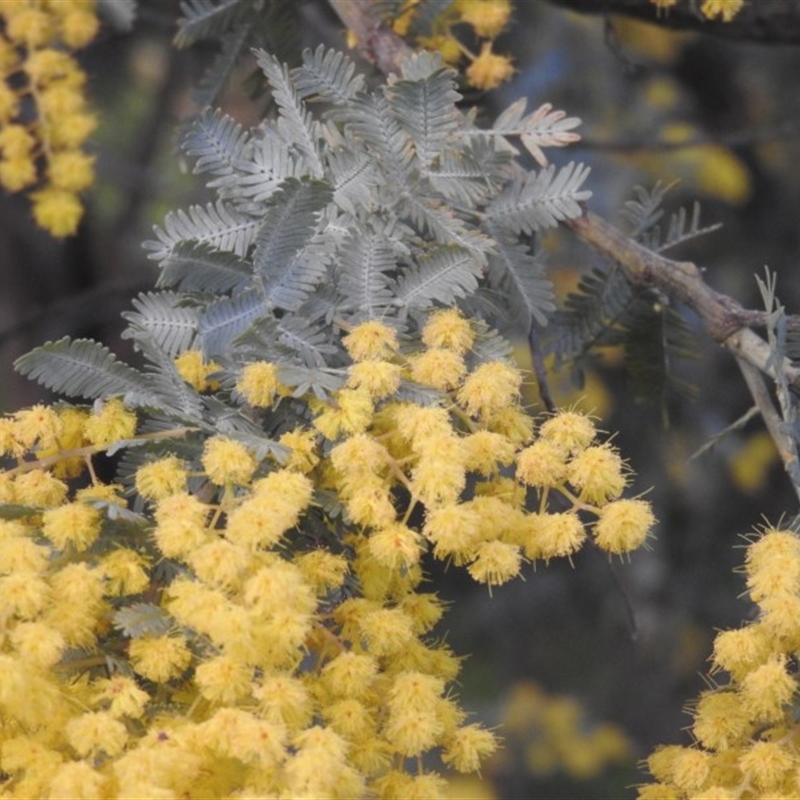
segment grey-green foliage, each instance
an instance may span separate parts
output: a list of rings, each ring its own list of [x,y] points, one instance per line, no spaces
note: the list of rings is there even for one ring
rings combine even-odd
[[[432,308],[462,304],[468,310],[492,308],[484,323],[498,328],[515,322],[527,331],[534,320],[544,324],[554,309],[551,288],[540,260],[519,238],[580,214],[588,168],[574,164],[525,172],[515,160],[512,136],[535,148],[570,141],[576,121],[540,111],[529,115],[518,101],[502,118],[503,132],[477,128],[472,117],[460,111],[455,72],[442,66],[439,56],[422,53],[405,61],[401,74],[370,90],[346,55],[321,48],[303,53],[303,65],[292,70],[261,49],[256,59],[272,90],[275,114],[250,130],[211,108],[200,115],[186,134],[183,149],[195,159],[194,172],[205,175],[213,197],[208,203],[169,213],[147,248],[161,269],[156,291],[140,295],[127,315],[129,337],[148,363],[143,373],[121,363],[99,344],[65,340],[38,348],[17,362],[18,368],[56,391],[90,399],[118,394],[131,404],[208,429],[219,429],[218,399],[200,394],[179,377],[173,359],[188,349],[201,348],[205,359],[219,364],[220,393],[229,395],[241,364],[260,358],[280,364],[282,380],[300,395],[310,390],[322,397],[342,384],[343,331],[360,321],[381,318],[413,342],[421,314]],[[185,5],[200,30],[247,3],[194,1]],[[472,360],[508,351],[499,335],[487,326]],[[236,409],[227,423],[244,436],[259,435]]]

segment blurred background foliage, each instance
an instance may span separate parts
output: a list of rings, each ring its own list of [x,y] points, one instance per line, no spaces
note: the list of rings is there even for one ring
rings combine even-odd
[[[579,372],[566,367],[550,375],[558,404],[577,404],[595,412],[638,474],[632,493],[648,492],[660,522],[652,548],[619,565],[587,550],[570,565],[558,563],[488,593],[458,571],[441,571],[431,576],[452,607],[441,633],[457,653],[470,653],[461,677],[464,703],[490,724],[504,724],[505,749],[484,774],[484,784],[458,783],[455,797],[630,798],[643,778],[635,763],[658,743],[686,743],[684,704],[701,690],[714,630],[737,626],[751,611],[741,595],[741,536],[766,519],[773,522],[796,513],[794,494],[757,416],[717,441],[716,437],[753,405],[738,369],[726,352],[704,339],[691,315],[677,309],[696,333],[693,356],[669,364],[674,376],[693,391],[634,392],[619,346],[607,346],[588,357]],[[700,201],[702,224],[722,223],[718,230],[682,246],[670,256],[697,262],[710,285],[752,308],[760,305],[754,276],[768,265],[778,276],[778,295],[791,314],[800,306],[798,269],[800,201],[800,51],[797,47],[736,42],[694,31],[676,31],[624,17],[574,14],[566,1],[516,0],[510,27],[495,41],[495,50],[513,58],[514,77],[490,93],[464,87],[465,104],[476,104],[487,120],[523,95],[532,109],[546,101],[583,120],[581,142],[554,154],[560,164],[577,158],[591,166],[592,209],[625,230],[624,208],[636,188],[676,182],[663,199],[667,213]],[[89,148],[96,156],[97,183],[86,196],[87,212],[76,236],[56,242],[33,225],[26,199],[0,195],[0,406],[7,412],[41,400],[41,389],[14,375],[11,362],[31,347],[63,335],[94,337],[132,360],[118,336],[131,297],[153,285],[156,269],[139,246],[168,209],[206,201],[205,191],[178,150],[180,124],[198,111],[192,93],[215,50],[210,44],[180,51],[172,45],[181,6],[171,0],[139,0],[135,24],[128,32],[105,26],[94,43],[78,54],[100,122]],[[296,61],[303,46],[345,45],[344,31],[325,0],[284,0],[271,31],[281,57]],[[600,262],[565,231],[541,240],[559,296],[565,297]],[[218,101],[225,111],[250,126],[264,113],[268,99],[253,100],[246,87],[254,65],[242,64]],[[530,402],[537,402],[532,380]]]

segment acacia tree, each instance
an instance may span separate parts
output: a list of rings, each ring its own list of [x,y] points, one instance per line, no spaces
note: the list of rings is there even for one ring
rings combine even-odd
[[[679,215],[664,236],[657,229],[660,192],[640,193],[630,237],[592,213],[584,164],[550,165],[548,149],[576,143],[579,120],[546,104],[532,111],[516,101],[487,125],[465,108],[454,68],[453,26],[469,24],[482,43],[465,70],[466,83],[485,89],[509,75],[509,61],[493,45],[511,10],[507,3],[385,3],[331,0],[360,53],[384,75],[368,79],[343,52],[318,46],[290,68],[266,47],[282,3],[194,0],[185,4],[176,43],[185,46],[215,36],[223,47],[201,84],[205,109],[186,126],[181,147],[212,190],[212,201],[168,213],[147,247],[160,269],[156,287],[134,299],[125,332],[143,366],[132,367],[92,340],[68,337],[36,347],[15,367],[64,399],[19,410],[0,421],[0,445],[8,464],[0,476],[0,597],[6,610],[0,682],[2,790],[10,796],[119,796],[436,797],[446,793],[445,771],[474,772],[498,748],[497,734],[469,720],[454,693],[460,658],[435,634],[445,607],[427,574],[442,560],[491,589],[590,547],[613,559],[645,545],[657,520],[649,501],[628,491],[633,476],[622,455],[587,413],[557,407],[549,392],[545,356],[574,357],[663,296],[694,311],[705,333],[734,356],[799,493],[793,390],[799,375],[785,348],[793,320],[784,313],[769,275],[761,283],[765,311],[750,310],[710,288],[697,265],[663,254],[700,232],[699,221]],[[746,555],[747,588],[759,614],[745,627],[716,636],[712,666],[726,676],[700,697],[693,713],[694,746],[661,748],[647,762],[655,781],[640,788],[641,798],[797,795],[793,710],[800,546],[789,524],[754,536]],[[29,135],[24,150],[3,149],[6,164],[26,162],[30,179],[54,183],[31,194],[38,221],[59,235],[78,222],[73,193],[87,182],[87,157],[69,152],[83,180],[66,187],[52,136],[64,119],[39,99],[80,84],[72,61],[35,76],[25,58],[46,63],[53,29],[69,47],[70,26],[54,3],[18,3],[3,10],[10,76],[22,71],[29,81],[7,84],[36,103],[31,124],[11,97],[3,128]],[[560,225],[615,265],[585,282],[566,308],[558,309],[537,238]],[[210,107],[238,55],[251,49],[273,110],[251,128]],[[508,341],[516,332],[529,342],[543,413],[533,414],[522,402],[523,375]],[[119,457],[116,478],[99,478],[95,461],[101,452]],[[72,199],[43,215],[41,193],[57,189]],[[681,316],[663,311],[661,331],[681,332]]]

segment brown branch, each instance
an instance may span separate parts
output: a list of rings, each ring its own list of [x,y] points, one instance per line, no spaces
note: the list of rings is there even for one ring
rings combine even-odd
[[[386,26],[376,13],[374,5],[370,0],[329,0],[331,6],[344,24],[355,36],[359,53],[370,63],[375,65],[383,74],[399,73],[400,63],[414,52],[405,41]]]
[[[765,323],[765,312],[756,312],[745,309],[735,300],[712,289],[703,279],[697,266],[691,262],[673,261],[651,251],[626,236],[607,222],[587,210],[581,217],[568,221],[567,226],[596,251],[619,265],[635,285],[660,289],[672,299],[687,305],[696,313],[709,336],[732,353],[775,380],[778,376],[772,363],[770,346],[747,326]],[[800,370],[785,359],[780,369],[789,383],[800,387]]]
[[[723,22],[718,18],[710,21],[697,12],[700,0],[681,0],[669,9],[660,11],[650,0],[549,0],[550,3],[578,13],[607,15],[618,14],[677,30],[690,30],[725,38],[743,41],[753,41],[770,44],[795,44],[800,42],[800,3],[795,0],[748,0],[737,15],[730,22]]]

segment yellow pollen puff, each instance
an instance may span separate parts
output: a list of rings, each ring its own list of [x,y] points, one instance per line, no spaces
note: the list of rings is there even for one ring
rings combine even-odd
[[[457,395],[458,403],[472,416],[489,416],[507,407],[514,405],[519,398],[522,376],[518,369],[502,362],[496,361],[481,364],[467,376]]]
[[[744,0],[703,0],[700,10],[703,15],[708,19],[712,19],[718,16],[722,18],[723,22],[729,22],[737,15],[744,5]]]
[[[35,183],[37,179],[37,172],[35,162],[32,156],[25,155],[12,157],[0,160],[0,183],[8,192],[17,192]]]
[[[401,376],[401,367],[388,361],[373,359],[367,359],[351,365],[348,369],[348,375],[347,386],[356,389],[362,389],[375,399],[382,399],[395,393],[400,386]]]
[[[29,156],[36,147],[36,140],[26,127],[16,124],[11,124],[3,127],[0,131],[0,150],[5,158],[9,158],[25,156]]]
[[[161,500],[174,494],[186,492],[187,480],[188,476],[184,462],[174,456],[168,456],[143,465],[136,470],[135,479],[136,491],[147,500]]]
[[[84,422],[84,435],[89,442],[95,445],[105,445],[131,438],[135,435],[136,425],[136,414],[125,408],[122,400],[115,398],[103,403],[101,408],[94,411]]]
[[[99,680],[92,684],[94,702],[108,703],[109,713],[116,718],[124,717],[139,718],[143,715],[145,707],[150,698],[148,694],[138,686],[133,678],[117,674],[109,678]]]
[[[476,559],[468,568],[470,575],[477,581],[491,586],[504,584],[519,574],[521,566],[521,554],[518,546],[500,541],[489,541],[478,545]]]
[[[772,651],[772,642],[771,637],[761,625],[749,625],[744,628],[719,632],[716,636],[714,641],[712,658],[714,670],[724,670],[730,673],[735,679],[739,680],[765,661]]]
[[[332,441],[342,435],[350,435],[365,431],[372,420],[374,409],[372,398],[366,391],[359,389],[341,389],[330,405],[323,406],[323,411],[314,419],[314,427],[328,439]]]
[[[106,710],[86,713],[69,721],[65,728],[65,735],[70,744],[80,756],[86,756],[103,752],[111,756],[118,755],[124,748],[128,738],[127,730],[124,724],[112,716]]]
[[[560,448],[550,442],[540,439],[520,452],[517,457],[516,477],[524,483],[535,488],[550,488],[558,486],[565,481],[567,469],[563,454]]]
[[[43,92],[40,103],[43,113],[49,118],[48,123],[49,134],[51,143],[53,147],[70,148],[77,147],[84,143],[97,127],[98,121],[95,115],[82,111],[75,99],[75,92],[59,87],[53,89],[49,92]],[[59,109],[65,105],[75,109],[62,115]]]
[[[90,43],[97,35],[99,28],[99,21],[96,15],[89,10],[77,9],[71,13],[65,14],[60,21],[59,32],[62,40],[69,48],[79,49]]]
[[[62,481],[54,477],[50,473],[40,469],[35,469],[17,476],[14,480],[13,489],[15,502],[26,505],[49,507],[57,506],[64,502],[68,489],[67,485]]]
[[[709,691],[701,695],[694,713],[693,732],[698,741],[706,748],[714,750],[724,750],[739,745],[751,732],[753,727],[736,693],[729,691]]]
[[[740,683],[740,696],[743,706],[754,720],[775,723],[783,719],[786,706],[790,703],[797,689],[796,680],[787,672],[785,656],[772,656],[767,662],[757,667],[743,677]]]
[[[164,683],[181,675],[191,663],[192,655],[184,636],[166,636],[164,637],[142,637],[131,640],[129,647],[129,656],[134,670],[143,677],[158,683]]]
[[[756,787],[765,792],[775,792],[781,787],[791,771],[798,767],[798,757],[784,745],[776,742],[758,741],[751,745],[739,758],[738,764],[745,777],[750,779]]]
[[[792,531],[771,529],[766,531],[754,542],[747,547],[745,558],[745,568],[748,575],[752,575],[760,570],[773,568],[786,562],[794,563],[800,560],[800,538]]]
[[[459,728],[449,737],[442,758],[443,762],[460,772],[465,773],[477,772],[480,768],[483,761],[497,751],[499,744],[498,738],[490,731],[484,729],[476,724],[470,724]]]
[[[267,408],[271,407],[280,385],[277,365],[264,361],[259,361],[248,364],[244,367],[236,386],[237,391],[241,394],[249,404],[255,407]]]
[[[101,562],[101,568],[107,580],[108,592],[111,596],[121,596],[129,594],[137,594],[147,589],[150,584],[150,579],[146,569],[149,563],[143,556],[131,549],[122,548],[113,551],[104,557]]]
[[[252,680],[252,670],[234,658],[224,654],[210,659],[197,666],[195,674],[195,681],[202,695],[211,702],[228,704],[237,702],[250,693],[250,687]]]
[[[182,558],[208,541],[209,534],[205,527],[205,521],[209,509],[195,497],[186,493],[177,493],[159,501],[155,511],[156,525],[153,534],[158,547],[166,558]]]
[[[214,362],[205,362],[201,350],[187,350],[174,359],[174,363],[180,377],[194,388],[197,392],[202,392],[216,388],[218,384],[208,380],[208,376],[220,369],[220,365]]]
[[[76,551],[83,551],[96,541],[100,533],[101,515],[99,511],[92,506],[81,503],[71,503],[45,511],[42,518],[42,532],[58,549],[63,550],[70,546],[74,547]]]
[[[556,557],[567,557],[577,552],[583,544],[586,538],[586,533],[579,517],[575,513],[569,512],[557,513],[535,514],[529,515],[529,525],[524,546],[526,555],[530,558],[541,558],[547,560]]]
[[[378,663],[372,655],[354,652],[349,650],[341,653],[326,664],[321,673],[321,682],[325,689],[335,697],[343,697],[362,698],[371,692],[378,673]]]
[[[63,51],[50,48],[45,48],[32,51],[28,55],[24,63],[24,69],[32,81],[39,86],[47,85],[56,79],[70,78],[81,71],[74,58]]]
[[[457,563],[464,563],[473,559],[480,540],[480,516],[475,511],[462,505],[450,505],[428,511],[422,533],[435,545],[434,553],[437,558],[443,559],[453,556]]]
[[[378,563],[391,569],[403,569],[418,563],[422,552],[420,535],[415,531],[400,523],[395,523],[371,534],[368,541],[368,548],[371,555]]]
[[[457,0],[455,7],[461,21],[472,26],[477,36],[484,38],[495,38],[504,30],[510,18],[511,12],[511,5],[510,0]]]
[[[38,226],[49,232],[54,236],[59,238],[72,235],[76,232],[84,211],[83,207],[79,198],[74,192],[52,186],[34,192],[30,195],[33,203],[33,215]]]
[[[242,443],[224,436],[215,436],[208,439],[205,444],[201,461],[204,470],[209,479],[218,486],[235,485],[244,485],[249,483],[258,465],[254,457]]]
[[[186,554],[186,561],[200,580],[210,586],[223,589],[234,590],[240,587],[244,575],[251,562],[248,552],[243,548],[225,539],[215,539]]]
[[[383,735],[394,751],[405,757],[412,757],[419,756],[425,751],[438,745],[445,726],[432,710],[416,710],[400,709],[390,715],[388,721],[383,730]]]
[[[623,462],[616,450],[606,444],[587,448],[572,458],[567,467],[567,479],[580,493],[581,499],[593,504],[600,505],[620,497],[626,485],[626,479],[623,473]]]
[[[40,404],[27,408],[14,413],[13,437],[27,450],[32,449],[35,443],[39,442],[42,447],[51,447],[56,444],[63,430],[64,424],[62,419],[54,409]]]
[[[306,582],[313,587],[317,594],[324,594],[343,585],[350,568],[347,559],[343,556],[334,554],[322,549],[317,549],[308,552],[299,554],[294,557],[294,563],[300,570]]]
[[[498,55],[492,52],[492,41],[483,43],[480,53],[466,70],[466,76],[469,84],[480,90],[490,90],[507,80],[514,74],[514,69],[510,59],[506,56]]]
[[[375,320],[371,320],[359,324],[342,339],[342,343],[353,361],[360,361],[386,358],[396,351],[398,347],[397,331],[388,325]]]
[[[314,469],[320,460],[319,456],[316,451],[317,443],[317,433],[313,430],[305,430],[300,427],[281,435],[278,441],[282,445],[291,449],[286,464],[286,468],[303,473],[307,473]]]
[[[475,334],[468,320],[455,308],[436,311],[431,314],[422,328],[421,337],[424,344],[430,348],[443,348],[462,355],[472,348],[475,338]]]
[[[515,454],[515,444],[500,434],[484,430],[476,432],[462,439],[462,447],[466,469],[488,477],[497,471],[498,465],[508,465],[513,462]]]
[[[381,608],[366,613],[358,620],[358,625],[361,636],[365,639],[369,653],[378,657],[392,656],[400,651],[414,639],[414,627],[412,618],[398,608]]]
[[[48,175],[53,186],[59,189],[72,192],[79,192],[88,188],[94,182],[94,157],[77,150],[54,152],[48,161]]]
[[[568,455],[573,455],[587,448],[593,441],[596,435],[596,428],[590,417],[579,412],[569,411],[560,411],[542,423],[539,429],[539,434],[541,438],[554,444],[560,448]]]
[[[67,646],[63,636],[56,630],[40,622],[22,622],[15,626],[9,637],[12,644],[22,658],[39,667],[51,667],[60,660]]]
[[[413,471],[410,487],[412,493],[430,507],[443,504],[455,503],[466,485],[466,477],[461,440],[451,435],[432,438],[427,442]]]
[[[5,24],[5,34],[12,42],[26,45],[31,48],[39,48],[48,43],[52,37],[52,21],[50,15],[39,9],[32,7],[28,7],[6,17]]]
[[[49,560],[50,552],[49,548],[35,543],[32,539],[27,536],[24,528],[20,526],[22,532],[18,535],[10,535],[0,538],[0,574],[13,574],[19,571],[39,573],[44,571]]]
[[[414,381],[443,391],[447,391],[457,387],[466,373],[466,366],[462,356],[456,351],[443,348],[432,348],[410,358],[411,376]]]
[[[607,504],[599,511],[598,518],[593,530],[595,540],[600,548],[614,554],[620,554],[629,552],[644,544],[652,528],[656,521],[649,503],[641,500],[621,500]]]
[[[677,787],[685,792],[692,792],[701,788],[708,777],[711,767],[711,756],[707,753],[689,748],[685,748],[675,756],[672,767],[672,781]]]

